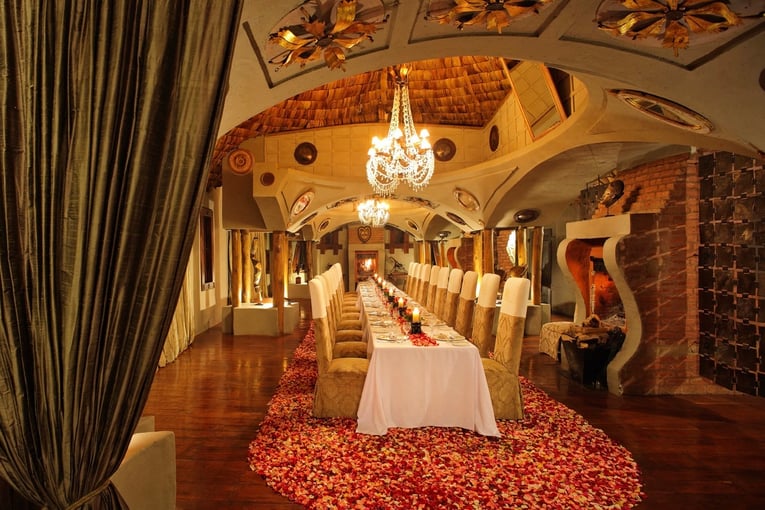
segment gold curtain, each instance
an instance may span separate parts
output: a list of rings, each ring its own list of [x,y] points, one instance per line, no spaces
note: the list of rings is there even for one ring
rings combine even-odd
[[[124,502],[109,481],[120,464],[144,407],[178,299],[193,241],[220,118],[242,3],[201,0],[116,0],[107,2],[20,0],[0,3],[0,203],[0,390],[0,475],[17,493],[40,508],[124,508]]]

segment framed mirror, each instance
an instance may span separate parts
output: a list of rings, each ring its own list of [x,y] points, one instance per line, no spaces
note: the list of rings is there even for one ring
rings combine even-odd
[[[550,72],[544,64],[530,61],[522,61],[508,68],[508,75],[526,125],[532,140],[536,140],[557,126],[565,120],[566,114],[552,79]]]

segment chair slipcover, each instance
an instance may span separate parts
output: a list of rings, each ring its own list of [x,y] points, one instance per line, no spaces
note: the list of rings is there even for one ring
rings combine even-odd
[[[478,275],[475,271],[467,271],[463,276],[461,289],[454,324],[454,328],[458,333],[467,338],[471,338],[472,334],[472,325],[476,296],[477,279]]]
[[[493,329],[497,295],[499,288],[500,278],[498,274],[488,273],[482,276],[478,300],[473,314],[472,341],[478,348],[481,357],[488,357],[494,346],[493,335],[492,333]]]
[[[449,275],[450,271],[448,267],[441,267],[438,273],[437,282],[435,293],[434,301],[432,304],[431,308],[436,317],[443,320],[443,308],[446,297],[447,289],[449,281]]]
[[[442,309],[442,318],[450,327],[454,327],[456,318],[459,301],[460,290],[464,272],[460,269],[455,268],[451,270],[447,286],[447,290]]]
[[[523,419],[523,402],[520,382],[518,377],[523,341],[525,319],[526,315],[530,283],[529,279],[512,277],[505,282],[499,318],[493,359],[482,359],[492,401],[492,405],[496,419]]]
[[[318,279],[314,278],[309,283],[309,287],[314,325],[318,374],[314,394],[313,415],[317,417],[345,417],[356,418],[360,399],[369,365],[369,360],[362,358],[333,358],[332,340],[322,286]]]
[[[434,265],[431,268],[430,273],[428,278],[427,289],[425,293],[425,296],[422,302],[423,306],[428,309],[432,312],[434,307],[435,297],[438,281],[438,277],[441,267]]]

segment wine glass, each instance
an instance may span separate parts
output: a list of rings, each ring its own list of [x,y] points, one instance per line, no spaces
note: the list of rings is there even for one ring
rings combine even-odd
[[[411,323],[408,321],[404,321],[402,324],[402,330],[406,337],[407,338],[409,338],[409,335],[411,331]]]

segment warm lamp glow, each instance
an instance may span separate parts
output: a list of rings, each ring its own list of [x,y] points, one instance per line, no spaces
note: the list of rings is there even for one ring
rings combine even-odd
[[[413,190],[417,191],[426,186],[432,176],[434,168],[434,153],[428,140],[429,134],[425,128],[417,136],[412,116],[407,79],[408,69],[402,66],[397,79],[388,134],[383,140],[373,136],[372,145],[368,152],[369,157],[366,168],[369,183],[378,195],[389,196],[394,192],[400,181],[406,181]],[[403,118],[403,131],[400,126],[400,114]]]

